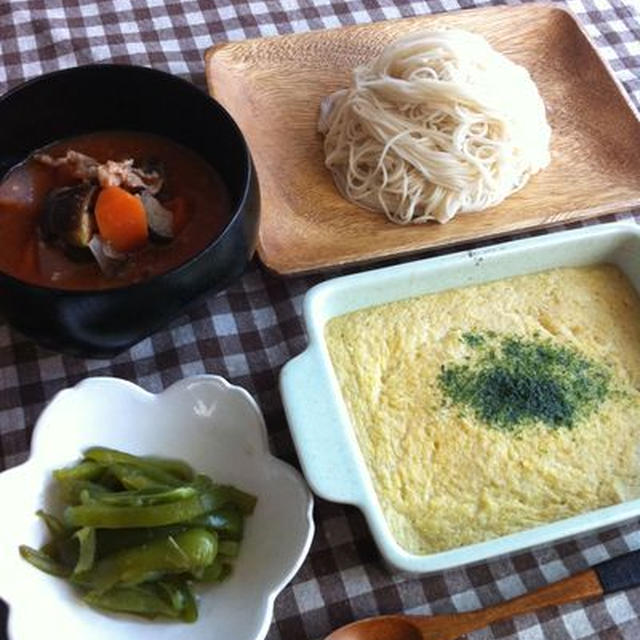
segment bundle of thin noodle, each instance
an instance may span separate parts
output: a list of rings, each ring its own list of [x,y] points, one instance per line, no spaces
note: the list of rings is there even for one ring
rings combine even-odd
[[[549,164],[550,128],[546,120],[544,104],[527,70],[496,51],[479,35],[455,29],[413,33],[388,45],[377,59],[354,70],[350,86],[327,97],[321,106],[319,129],[325,136],[324,143],[326,162],[341,193],[348,199],[366,208],[384,212],[391,221],[402,224],[424,222],[433,219],[444,223],[460,212],[479,211],[495,205],[524,186],[530,177]]]

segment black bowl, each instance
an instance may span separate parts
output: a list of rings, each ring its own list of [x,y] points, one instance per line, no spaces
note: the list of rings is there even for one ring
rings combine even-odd
[[[14,326],[46,347],[86,357],[110,357],[131,346],[163,325],[195,297],[209,289],[218,290],[242,273],[254,251],[259,217],[259,190],[254,166],[242,133],[221,105],[190,83],[172,75],[143,67],[120,65],[88,65],[45,75],[22,85],[0,98],[0,180],[11,167],[25,159],[33,150],[64,138],[91,132],[116,129],[148,132],[167,137],[197,152],[218,171],[230,192],[232,204],[231,218],[221,232],[206,248],[182,265],[145,281],[128,286],[102,290],[70,290],[40,287],[26,283],[0,271],[0,309]]]

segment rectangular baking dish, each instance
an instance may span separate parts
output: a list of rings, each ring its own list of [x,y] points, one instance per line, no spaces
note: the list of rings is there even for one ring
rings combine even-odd
[[[615,524],[640,515],[640,499],[629,501],[495,539],[428,555],[416,555],[404,550],[394,539],[385,520],[354,433],[329,356],[324,337],[325,325],[331,318],[360,309],[420,295],[478,284],[553,268],[608,263],[616,264],[627,276],[636,290],[640,292],[640,227],[632,222],[617,222],[497,244],[485,248],[411,262],[332,279],[312,288],[305,296],[303,314],[309,340],[307,349],[284,366],[280,378],[280,387],[286,414],[303,470],[313,491],[324,499],[354,505],[362,511],[382,556],[393,569],[418,574],[440,571],[545,544]]]

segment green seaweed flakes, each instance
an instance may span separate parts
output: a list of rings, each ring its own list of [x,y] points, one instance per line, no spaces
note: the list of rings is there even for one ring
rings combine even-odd
[[[446,400],[459,407],[470,410],[481,421],[494,427],[514,431],[527,424],[542,423],[549,428],[574,427],[578,421],[592,412],[601,404],[609,392],[610,375],[605,366],[586,357],[574,347],[556,344],[549,340],[539,339],[532,340],[512,335],[500,336],[470,332],[462,335],[461,339],[473,352],[472,357],[464,362],[443,365],[437,380]]]
[[[485,338],[483,334],[474,331],[470,331],[462,334],[461,339],[469,346],[473,348],[481,345],[485,343]]]

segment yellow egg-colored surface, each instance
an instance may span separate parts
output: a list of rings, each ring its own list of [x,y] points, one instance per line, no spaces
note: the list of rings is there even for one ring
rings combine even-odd
[[[329,320],[325,331],[327,346],[360,447],[390,529],[400,545],[413,553],[430,553],[489,539],[640,496],[640,299],[622,272],[612,265],[559,269],[413,298],[355,312]],[[447,401],[438,378],[445,367],[468,361],[472,352],[464,336],[471,332],[539,341],[571,348],[607,371],[610,376],[609,390],[601,402],[573,425],[554,428],[537,420],[509,430],[484,421],[469,408]]]

